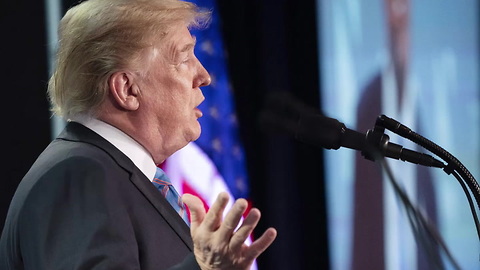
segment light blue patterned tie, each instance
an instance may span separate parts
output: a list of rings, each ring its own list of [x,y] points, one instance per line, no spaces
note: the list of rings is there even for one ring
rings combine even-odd
[[[161,168],[157,167],[156,173],[153,181],[152,182],[167,200],[177,212],[184,220],[189,227],[190,224],[185,206],[179,195],[172,184],[169,178]]]

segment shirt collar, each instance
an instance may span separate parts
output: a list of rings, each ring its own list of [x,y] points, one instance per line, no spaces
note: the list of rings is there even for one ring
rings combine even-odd
[[[95,118],[85,116],[83,117],[79,117],[73,120],[89,128],[111,143],[129,158],[143,173],[148,179],[153,180],[156,172],[156,166],[149,152],[141,145],[131,137],[119,129],[107,123]]]

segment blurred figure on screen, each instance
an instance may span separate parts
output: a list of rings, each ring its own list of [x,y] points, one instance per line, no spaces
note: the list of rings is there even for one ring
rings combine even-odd
[[[401,211],[395,194],[383,176],[378,164],[356,155],[355,168],[354,203],[353,207],[354,215],[352,262],[352,269],[390,269],[392,265],[403,265],[407,269],[428,269],[422,249],[417,249],[405,213]],[[357,130],[364,132],[374,127],[375,121],[380,114],[384,114],[397,120],[421,134],[418,113],[417,89],[415,82],[410,73],[410,0],[384,0],[388,56],[383,67],[369,82],[362,94],[357,109]],[[419,203],[423,205],[432,221],[436,221],[436,212],[434,202],[434,195],[428,168],[389,160],[395,175],[415,203],[417,197]],[[414,149],[416,147],[410,142],[405,140],[399,142],[406,148]]]
[[[175,188],[159,166],[168,157],[200,136],[201,128],[198,120],[203,114],[197,107],[205,100],[201,88],[211,83],[210,75],[194,54],[196,38],[189,33],[192,28],[205,26],[211,14],[191,3],[177,0],[86,0],[70,8],[60,22],[56,68],[49,82],[48,92],[53,112],[67,121],[64,131],[46,147],[20,183],[11,203],[0,241],[0,269],[33,269],[38,270],[71,269],[227,269],[248,270],[255,260],[275,239],[277,230],[270,228],[250,245],[245,244],[260,219],[259,209],[251,209],[241,223],[248,202],[240,197],[228,212],[224,208],[230,199],[226,193],[219,193],[217,199],[207,212],[200,198],[189,194],[176,198]],[[188,209],[191,217],[184,216]]]

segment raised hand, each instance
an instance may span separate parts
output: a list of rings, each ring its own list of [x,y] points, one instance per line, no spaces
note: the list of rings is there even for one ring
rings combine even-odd
[[[252,208],[244,219],[242,224],[238,227],[240,221],[242,216],[246,210],[248,205],[246,199],[237,199],[223,221],[223,213],[230,197],[226,192],[221,192],[207,214],[201,200],[197,197],[190,194],[184,194],[182,198],[184,202],[189,208],[191,217],[191,233],[194,245],[194,252],[196,259],[202,270],[218,270],[222,269],[241,270],[246,270],[250,268],[255,259],[269,247],[276,237],[277,233],[274,228],[267,229],[260,238],[256,239],[251,245],[247,246],[245,242],[257,225],[261,215],[260,211],[256,208]]]

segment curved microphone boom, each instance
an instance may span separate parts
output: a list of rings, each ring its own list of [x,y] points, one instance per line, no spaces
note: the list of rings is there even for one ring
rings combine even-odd
[[[338,149],[342,147],[361,151],[362,156],[370,160],[375,161],[379,156],[383,156],[426,166],[444,168],[444,163],[427,154],[422,153],[407,149],[397,144],[389,142],[389,136],[375,129],[370,130],[366,133],[362,133],[348,128],[341,122],[336,119],[327,117],[322,114],[317,110],[301,102],[286,92],[280,92],[267,97],[266,106],[259,119],[261,127],[267,130],[286,133],[298,140],[308,144],[327,149]]]
[[[333,118],[329,118],[321,115],[303,115],[298,118],[297,128],[295,132],[295,138],[300,141],[328,149],[336,149],[343,147],[361,151],[362,156],[370,160],[375,161],[379,154],[386,157],[426,166],[442,168],[445,166],[444,163],[427,154],[422,153],[407,149],[398,144],[389,142],[389,136],[382,133],[378,133],[374,130],[370,130],[364,134],[354,130],[347,128],[344,124]]]

